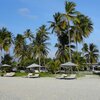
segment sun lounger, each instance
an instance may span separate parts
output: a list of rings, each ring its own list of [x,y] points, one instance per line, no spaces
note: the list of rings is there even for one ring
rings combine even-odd
[[[34,75],[32,74],[34,73],[29,73],[27,76],[28,78]]]
[[[29,73],[28,75],[23,78],[38,78],[39,76],[39,74],[37,74],[33,75],[33,73]]]
[[[98,71],[94,70],[93,73],[96,74],[100,74],[100,71]]]
[[[39,78],[39,74],[34,74],[36,75],[29,76],[29,78]]]
[[[60,76],[55,78],[60,79],[65,79],[67,76],[67,74],[63,74]]]
[[[6,77],[13,77],[15,74],[15,72],[9,72],[11,73],[7,73],[3,76]]]
[[[72,79],[76,79],[76,74],[71,74],[71,75],[66,77],[65,79],[70,79],[68,80]]]

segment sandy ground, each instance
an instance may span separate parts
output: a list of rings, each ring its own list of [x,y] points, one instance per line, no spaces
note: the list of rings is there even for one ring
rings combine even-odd
[[[83,78],[75,80],[61,80],[53,78],[39,78],[35,79],[21,78],[11,77],[13,78],[7,77],[9,78],[4,77],[0,77],[0,100],[100,100],[100,78],[98,77],[92,77],[88,76],[85,78]]]

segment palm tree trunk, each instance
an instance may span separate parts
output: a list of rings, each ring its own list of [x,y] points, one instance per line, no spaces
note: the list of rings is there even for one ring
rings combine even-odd
[[[44,67],[45,65],[45,56],[44,58]]]
[[[71,42],[70,36],[69,25],[69,20],[68,23],[68,29],[69,41],[69,51],[70,63],[72,59],[71,58],[71,50],[70,43],[71,45],[70,41]]]
[[[2,58],[1,59],[2,55],[2,50],[0,48],[0,64],[1,66],[1,62]]]
[[[40,58],[39,56],[39,65],[41,65]],[[40,66],[39,68],[39,73],[40,71]]]
[[[83,47],[85,42],[83,38],[82,45]],[[84,56],[84,52],[82,52],[83,58]]]
[[[78,54],[78,43],[76,41],[76,51]]]
[[[90,64],[89,69],[90,71],[90,67],[92,63],[91,61],[90,54],[89,52],[89,66]]]
[[[64,60],[63,58],[64,62],[63,63],[67,62],[66,61],[65,54],[64,55],[65,45],[63,45],[63,52]]]
[[[40,58],[39,56],[39,65],[41,65]]]
[[[78,65],[78,43],[76,41],[76,46],[77,58],[77,65]],[[77,66],[76,67],[79,74],[79,70],[78,66]]]

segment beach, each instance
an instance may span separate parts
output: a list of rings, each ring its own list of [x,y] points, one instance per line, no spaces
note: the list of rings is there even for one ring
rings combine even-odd
[[[34,78],[36,79],[30,78],[12,77],[0,77],[0,100],[100,100],[100,78],[98,77],[95,78],[91,77],[80,78],[75,80],[61,80],[53,78]]]

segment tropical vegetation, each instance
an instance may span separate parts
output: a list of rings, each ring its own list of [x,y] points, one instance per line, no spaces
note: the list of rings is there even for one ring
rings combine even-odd
[[[13,65],[15,67],[25,68],[29,65],[33,63],[36,63],[43,66],[46,66],[47,70],[52,73],[56,73],[60,68],[60,64],[63,63],[67,62],[69,61],[77,64],[78,65],[77,68],[79,70],[84,70],[84,63],[97,63],[99,58],[99,51],[96,45],[93,43],[90,44],[84,43],[84,39],[89,37],[93,30],[93,24],[91,20],[88,16],[83,14],[80,12],[76,10],[76,5],[74,2],[66,1],[65,4],[65,13],[57,12],[53,15],[53,21],[49,21],[50,26],[42,25],[33,33],[30,29],[28,29],[24,32],[22,34],[18,34],[14,37],[12,33],[13,32],[8,31],[8,29],[3,27],[3,28],[0,29],[0,63],[4,64],[5,63]],[[49,47],[50,43],[50,36],[51,34],[55,34],[57,38],[57,42],[54,46],[58,49],[57,50],[53,59],[48,57],[48,55],[50,51]],[[78,46],[80,44],[84,46],[79,51]],[[13,50],[13,53],[11,55],[10,51],[12,50]]]

